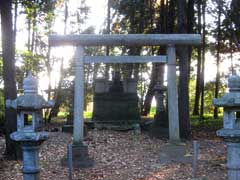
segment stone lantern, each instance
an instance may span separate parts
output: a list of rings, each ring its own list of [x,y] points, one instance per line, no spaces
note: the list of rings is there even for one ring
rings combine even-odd
[[[213,102],[214,106],[219,107],[223,107],[224,109],[223,122],[223,129],[217,131],[217,135],[223,138],[224,140],[227,144],[227,159],[228,179],[231,180],[239,180],[240,178],[240,115],[239,117],[240,109],[240,77],[235,73],[233,73],[233,75],[229,77],[228,82],[229,92],[224,94],[225,95],[221,98],[217,99],[213,99]]]
[[[39,179],[39,159],[38,154],[41,143],[48,139],[48,133],[41,131],[42,115],[42,108],[49,108],[54,105],[53,101],[46,102],[43,97],[37,94],[38,86],[37,79],[32,76],[30,71],[28,75],[23,81],[23,89],[24,94],[19,96],[14,100],[6,100],[6,107],[16,109],[17,113],[17,131],[12,133],[10,136],[13,140],[21,143],[23,154],[23,180],[35,180]]]
[[[158,81],[156,85],[155,85],[153,89],[156,102],[156,112],[154,118],[154,120],[152,124],[150,132],[150,136],[158,138],[166,137],[167,139],[169,136],[168,123],[168,119],[166,105],[165,101],[166,97],[165,94],[167,90],[167,87],[163,85]]]
[[[155,120],[160,119],[164,120],[165,117],[165,122],[166,120],[166,115],[163,113],[166,113],[166,108],[164,104],[165,99],[165,95],[164,94],[167,90],[166,86],[162,85],[158,82],[157,83],[154,87],[155,96],[156,102],[156,114],[154,118]],[[166,124],[166,122],[165,123],[168,127],[168,121]]]

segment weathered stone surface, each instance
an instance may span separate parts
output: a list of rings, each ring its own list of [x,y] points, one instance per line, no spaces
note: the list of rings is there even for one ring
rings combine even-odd
[[[72,164],[74,168],[88,168],[93,166],[94,164],[94,163],[93,159],[90,158],[88,152],[88,147],[82,143],[72,144],[72,156],[73,164]],[[63,166],[68,166],[68,159],[66,155],[62,160],[61,162]]]
[[[95,93],[94,97],[93,118],[92,118],[95,123],[97,128],[101,128],[116,129],[123,130],[132,129],[134,125],[139,123],[140,119],[140,115],[138,105],[138,98],[136,94],[130,93],[103,93],[99,94]]]
[[[234,74],[228,78],[229,93],[223,94],[225,95],[221,98],[217,99],[213,99],[213,104],[218,107],[224,107],[224,117],[223,115],[224,128],[220,130],[217,131],[217,135],[221,137],[226,141],[228,149],[227,160],[228,160],[227,164],[228,172],[228,180],[239,180],[240,176],[240,119],[239,115],[240,107],[240,78],[234,71]]]
[[[87,34],[84,34],[80,35],[50,35],[49,38],[49,45],[52,46],[73,45],[74,46],[129,46],[155,46],[172,44],[175,45],[200,45],[201,43],[201,35],[197,34],[126,34],[128,35],[123,34],[99,35]]]
[[[240,105],[240,93],[234,92],[236,93],[232,92],[230,93],[228,93],[224,94],[224,96],[218,99],[215,99],[214,97],[213,102],[214,106],[221,107],[239,107]]]
[[[53,103],[46,102],[41,96],[37,94],[38,86],[37,79],[33,77],[30,72],[27,77],[23,81],[24,95],[18,97],[14,100],[8,100],[6,104],[7,107],[13,108],[17,110],[17,131],[10,134],[11,139],[18,142],[22,145],[23,159],[23,167],[22,171],[24,180],[39,180],[39,171],[40,173],[39,164],[39,152],[40,144],[44,141],[48,139],[48,132],[40,132],[40,125],[42,121],[42,116],[41,112],[42,108],[52,107]],[[29,118],[32,121],[29,124]]]
[[[26,180],[38,180],[40,179],[39,172],[40,174],[39,159],[39,153],[40,145],[37,140],[35,142],[28,144],[30,143],[25,143],[22,145],[23,157],[23,166],[22,170],[23,174],[23,179]]]
[[[112,81],[109,82],[109,92],[105,92],[106,88],[103,84],[104,82],[106,85],[106,81],[100,81],[101,85],[102,83],[101,90],[102,93],[97,93],[100,92],[100,86],[97,90],[95,87],[95,92],[93,102],[94,102],[93,111],[93,115],[92,119],[95,123],[95,127],[100,129],[105,128],[109,129],[122,130],[134,129],[135,125],[139,123],[140,119],[140,115],[138,105],[137,86],[137,82],[133,79],[129,79],[121,82],[121,75],[119,71],[115,71],[117,72],[112,72]]]
[[[168,164],[173,162],[184,163],[190,163],[192,160],[192,156],[186,153],[186,145],[183,143],[179,143],[173,144],[175,143],[170,143],[161,148],[160,153],[160,163],[164,164]]]
[[[137,91],[137,81],[134,79],[127,79],[127,80],[123,82],[123,84],[124,92],[129,93],[136,93]]]
[[[36,109],[36,110],[44,108],[48,108],[52,107],[52,104],[50,104],[41,96],[37,94],[26,94],[19,96],[17,99],[9,102],[9,100],[7,106],[16,109]]]
[[[95,83],[95,92],[97,93],[101,93],[108,92],[109,88],[109,82],[104,79],[97,79]]]
[[[15,132],[11,134],[10,135],[11,139],[16,140],[14,141],[25,142],[31,141],[29,142],[36,141],[44,141],[48,139],[49,135],[47,132],[23,132],[25,133],[19,132]]]
[[[166,97],[165,92],[166,94],[167,87],[162,85],[159,82],[154,86],[156,105],[156,113],[154,117],[154,120],[152,124],[150,132],[150,136],[158,138],[162,138],[163,137],[168,138],[169,136],[169,127],[168,129],[169,124],[167,111],[166,104]]]

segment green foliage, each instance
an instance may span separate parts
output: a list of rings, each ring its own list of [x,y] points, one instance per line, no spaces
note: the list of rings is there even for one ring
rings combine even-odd
[[[149,115],[149,117],[154,117],[156,113],[156,107],[154,106],[155,107],[151,107]]]
[[[18,53],[20,57],[20,61],[17,61],[16,72],[16,79],[18,84],[18,88],[20,89],[22,88],[22,84],[23,79],[27,72],[31,71],[34,75],[36,75],[43,70],[42,59],[44,58],[40,55],[34,54],[30,51],[20,51]]]
[[[92,117],[92,112],[90,111],[84,111],[84,119],[91,119]]]
[[[214,98],[214,94],[215,82],[210,81],[205,84],[205,113],[209,114],[213,112],[214,108],[213,104],[212,103],[212,99]],[[224,81],[220,81],[219,92],[219,97],[222,97],[225,92],[226,92],[226,88],[225,83],[222,82]],[[221,113],[221,108],[219,109],[220,111]]]
[[[62,109],[61,112],[60,110],[57,116],[59,118],[67,118],[68,114],[69,116],[69,111],[66,111],[66,109]],[[90,111],[84,111],[84,119],[91,119],[92,117],[92,112]]]
[[[205,84],[205,85],[204,107],[204,112],[205,114],[209,114],[213,113],[214,107],[212,103],[213,98],[214,98],[215,83],[214,81],[210,81]],[[193,79],[192,78],[189,82],[189,108],[190,114],[193,110],[195,97],[195,87],[196,81]],[[219,91],[219,97],[223,96],[223,95],[226,91],[226,83],[223,77],[220,82]],[[222,112],[222,108],[219,108],[220,113]]]
[[[195,80],[191,78],[189,81],[189,107],[190,115],[192,111],[193,112],[194,105],[195,95],[195,89],[196,81]]]
[[[191,124],[194,128],[201,129],[211,129],[216,130],[222,128],[223,124],[222,116],[221,115],[218,119],[214,119],[212,114],[205,114],[204,117],[204,119],[202,119],[197,116],[191,116]]]

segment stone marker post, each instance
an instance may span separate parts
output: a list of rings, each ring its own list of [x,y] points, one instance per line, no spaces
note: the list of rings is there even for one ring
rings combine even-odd
[[[176,76],[176,50],[175,46],[171,45],[169,45],[167,49],[167,53],[168,63],[167,61],[168,68],[167,75],[168,85],[167,89],[168,95],[168,107],[169,127],[169,141],[172,142],[177,143],[175,142],[180,142],[179,127],[179,120],[178,101],[177,89]]]
[[[223,107],[224,109],[223,122],[224,124],[223,129],[217,131],[217,135],[223,138],[224,140],[227,144],[227,162],[228,176],[228,180],[239,180],[240,178],[240,115],[239,117],[240,109],[240,78],[235,72],[233,75],[229,77],[228,82],[229,92],[224,94],[225,95],[221,98],[217,99],[213,99],[213,102],[214,106],[219,107]]]
[[[20,142],[22,146],[23,156],[23,166],[22,170],[23,174],[23,180],[39,180],[39,157],[38,155],[40,146],[44,141],[48,139],[48,133],[46,132],[40,131],[42,120],[42,108],[50,108],[55,104],[51,101],[47,102],[41,96],[37,94],[38,88],[37,79],[34,78],[30,72],[27,77],[24,79],[23,83],[24,95],[19,96],[14,100],[6,100],[6,107],[16,109],[17,111],[17,131],[12,133],[10,136],[14,141]]]

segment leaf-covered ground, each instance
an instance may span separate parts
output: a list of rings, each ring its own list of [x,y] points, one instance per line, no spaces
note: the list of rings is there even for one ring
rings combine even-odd
[[[75,169],[73,173],[73,179],[86,180],[183,180],[192,179],[192,164],[174,163],[166,165],[159,163],[159,153],[162,147],[167,141],[163,139],[151,139],[145,132],[138,136],[132,132],[118,132],[105,130],[103,131],[92,130],[89,133],[85,141],[89,148],[89,153],[95,162],[94,167],[85,169]],[[220,139],[213,137],[209,137],[203,132],[195,135],[199,142],[199,160],[198,177],[202,179],[215,180],[222,180],[226,179],[226,146]],[[71,142],[71,136],[72,135],[60,132],[51,132],[49,140],[42,145],[40,153],[40,163],[41,171],[40,176],[42,180],[61,180],[68,179],[68,168],[61,166],[60,162],[67,150],[67,144]],[[21,162],[15,161],[7,161],[1,153],[0,158],[0,179],[18,180],[22,178],[21,167]],[[0,136],[0,152],[4,152],[4,137]],[[187,148],[189,153],[192,153],[192,141],[186,141]]]

